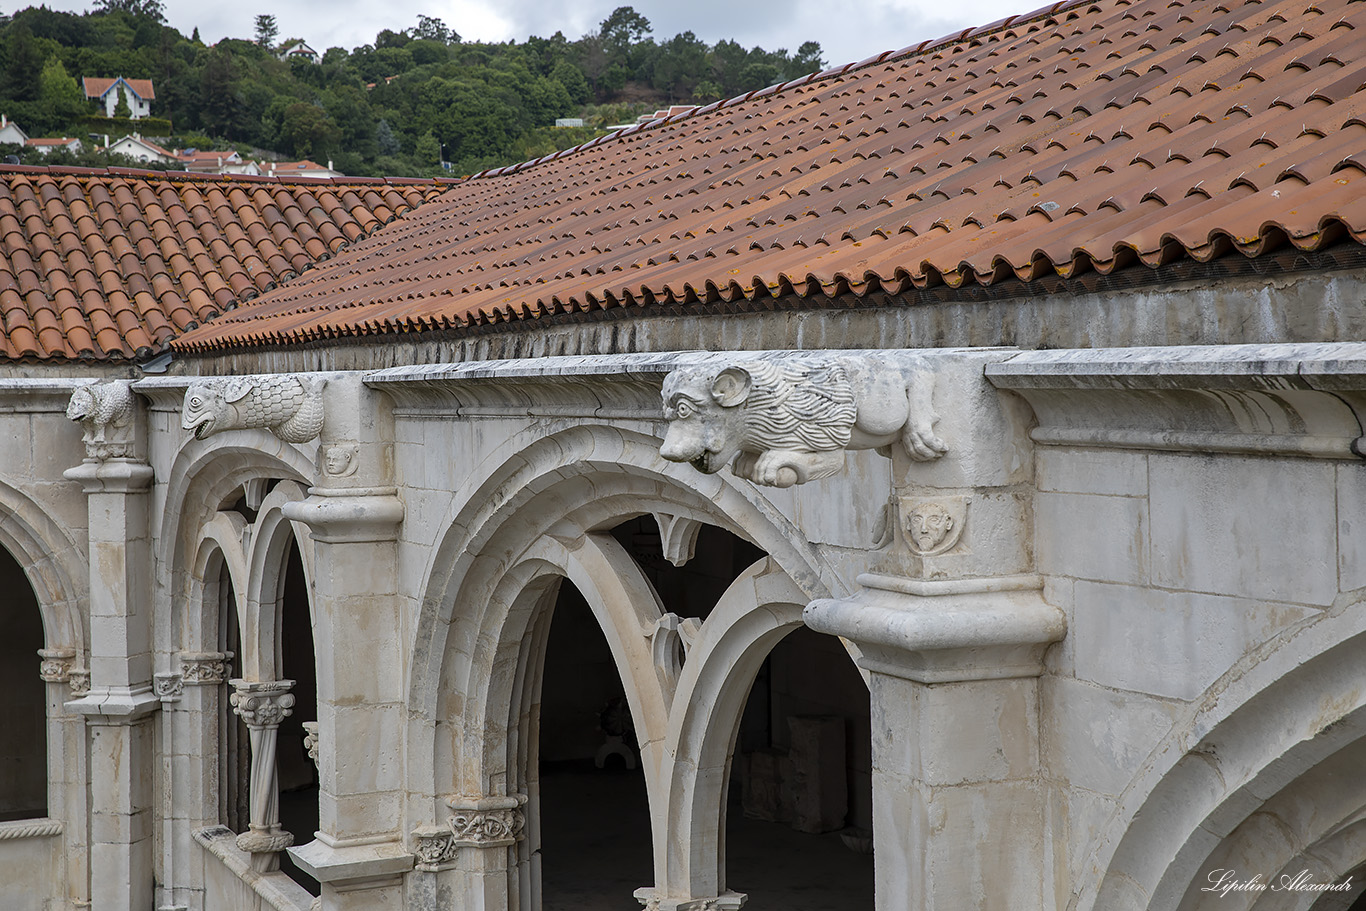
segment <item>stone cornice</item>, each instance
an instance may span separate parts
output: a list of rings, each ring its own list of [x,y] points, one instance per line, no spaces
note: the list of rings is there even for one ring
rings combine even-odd
[[[1039,444],[1281,455],[1344,460],[1362,454],[1366,419],[1366,343],[1334,343],[1031,351],[986,367],[986,377],[998,388],[1017,392],[1031,404],[1040,423],[1030,435]]]
[[[88,377],[32,378],[0,378],[0,403],[7,412],[42,413],[58,412],[64,414],[72,393],[78,387],[97,382],[101,377],[92,376]]]

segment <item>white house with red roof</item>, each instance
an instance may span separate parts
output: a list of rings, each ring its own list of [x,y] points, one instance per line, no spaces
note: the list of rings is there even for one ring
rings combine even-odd
[[[160,146],[143,138],[140,134],[135,133],[124,137],[109,145],[103,150],[107,153],[118,153],[143,162],[172,162],[176,160],[176,155]]]
[[[130,119],[139,119],[150,115],[150,102],[155,99],[153,84],[150,79],[129,79],[119,76],[114,78],[100,77],[84,77],[82,81],[85,95],[88,99],[99,101],[104,107],[106,116],[113,117],[121,94],[126,101],[130,112]]]

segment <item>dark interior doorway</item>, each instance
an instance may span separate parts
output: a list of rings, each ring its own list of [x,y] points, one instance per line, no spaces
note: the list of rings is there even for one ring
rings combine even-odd
[[[0,821],[46,817],[48,813],[47,787],[46,686],[40,676],[38,650],[44,647],[44,630],[37,598],[20,564],[7,550],[0,548],[0,631],[0,689],[6,696],[0,705]]]
[[[319,826],[319,782],[316,766],[304,746],[304,723],[317,721],[316,666],[310,608],[310,596],[297,543],[291,542],[285,567],[281,613],[281,671],[283,678],[295,680],[292,692],[295,698],[292,714],[280,724],[277,743],[277,770],[280,793],[281,827],[293,834],[295,846],[311,842]],[[319,883],[295,864],[287,852],[281,852],[281,870],[315,896],[320,893]]]

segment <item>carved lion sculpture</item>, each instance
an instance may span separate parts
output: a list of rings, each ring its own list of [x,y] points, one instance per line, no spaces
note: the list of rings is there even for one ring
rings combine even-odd
[[[896,361],[871,355],[850,355],[819,359],[752,361],[722,368],[714,365],[681,368],[667,375],[663,388],[665,414],[670,423],[660,454],[667,460],[690,463],[705,473],[714,473],[732,462],[734,474],[764,485],[784,487],[834,475],[843,468],[845,449],[883,449],[899,440],[913,459],[924,461],[939,458],[948,448],[935,434],[931,373],[913,361]]]
[[[318,377],[298,376],[256,376],[207,379],[194,383],[187,389],[184,401],[182,428],[193,431],[196,438],[201,440],[213,434],[232,429],[265,428],[287,443],[302,443],[316,438],[321,431],[324,416],[322,392],[327,380]]]

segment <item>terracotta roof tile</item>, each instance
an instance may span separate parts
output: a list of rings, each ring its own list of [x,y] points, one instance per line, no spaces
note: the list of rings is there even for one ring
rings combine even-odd
[[[0,169],[0,360],[145,357],[183,332],[294,276],[344,247],[349,240],[337,224],[350,226],[352,239],[364,237],[357,214],[374,223],[407,212],[441,192],[447,185],[435,182],[365,183],[356,194],[346,179],[316,180],[308,187],[273,179],[249,182],[230,177],[166,176],[148,172],[11,166]],[[311,194],[329,187],[322,203]]]
[[[1341,241],[1366,242],[1366,22],[1366,1],[1272,3],[1255,0],[1106,0],[1054,7],[639,127],[519,166],[496,169],[459,184],[431,204],[380,231],[394,187],[318,188],[316,198],[353,216],[318,225],[308,196],[295,203],[328,247],[369,234],[340,255],[175,342],[189,351],[498,324],[561,314],[699,301],[760,308],[796,305],[798,297],[1025,282],[1236,255],[1258,257],[1282,248],[1317,250]]]

